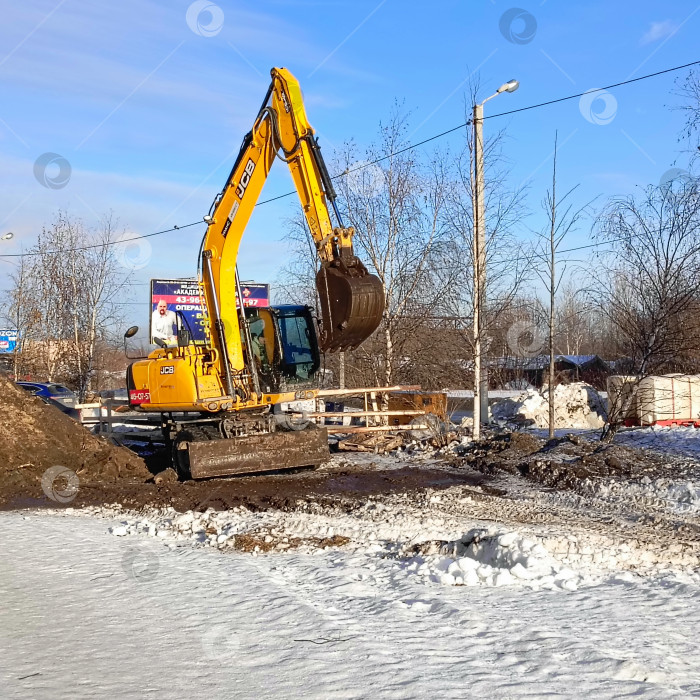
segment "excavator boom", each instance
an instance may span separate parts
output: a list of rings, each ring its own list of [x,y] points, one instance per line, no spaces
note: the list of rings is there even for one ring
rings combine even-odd
[[[225,187],[213,206],[203,244],[203,277],[207,308],[216,315],[216,307],[221,308],[224,335],[234,370],[243,367],[244,358],[237,354],[239,327],[236,309],[235,270],[240,242],[274,160],[281,157],[289,167],[320,262],[317,284],[321,311],[320,347],[322,351],[350,350],[357,347],[375,331],[381,320],[384,309],[384,291],[380,280],[368,271],[353,251],[354,228],[344,226],[335,202],[336,195],[313,130],[307,119],[299,84],[289,71],[283,68],[274,68],[271,72],[272,81],[252,129],[246,136]],[[338,226],[333,226],[328,206],[334,211]],[[214,333],[214,343],[218,342],[218,333]]]

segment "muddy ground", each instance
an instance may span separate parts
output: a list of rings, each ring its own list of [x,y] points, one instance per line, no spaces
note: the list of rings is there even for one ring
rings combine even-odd
[[[133,511],[146,507],[171,507],[178,511],[227,510],[241,505],[252,511],[272,510],[291,511],[313,507],[352,512],[370,500],[407,493],[416,503],[425,501],[425,494],[443,490],[456,491],[482,504],[491,500],[495,515],[512,511],[514,520],[535,521],[549,517],[546,511],[519,507],[523,486],[540,493],[566,492],[587,498],[594,485],[642,483],[646,479],[698,479],[698,464],[628,447],[596,443],[572,436],[548,442],[528,433],[510,432],[496,433],[475,444],[454,444],[448,449],[438,450],[422,444],[387,455],[334,453],[332,460],[315,471],[305,470],[193,482],[178,482],[172,470],[162,471],[165,464],[163,453],[149,458],[150,473],[138,456],[92,435],[53,408],[21,393],[13,398],[22,406],[23,438],[11,440],[6,425],[0,449],[0,499],[0,509],[65,505],[75,507],[118,504]],[[48,497],[41,484],[44,470],[58,463],[75,472],[79,483],[64,504]],[[58,476],[57,492],[65,493],[66,486]]]
[[[426,443],[410,445],[388,455],[337,453],[320,469],[179,483],[163,452],[150,454],[148,464],[134,453],[89,433],[75,421],[2,379],[0,389],[8,409],[0,425],[0,509],[35,507],[76,507],[120,504],[124,508],[171,507],[178,511],[228,510],[241,505],[251,511],[324,509],[350,513],[367,506],[368,501],[406,499],[429,512],[432,494],[444,491],[454,503],[469,502],[468,510],[474,517],[509,518],[514,522],[577,521],[583,511],[588,519],[615,520],[625,528],[627,523],[650,523],[650,527],[675,532],[700,541],[700,522],[694,517],[668,516],[666,507],[645,496],[632,507],[614,502],[614,488],[644,490],[651,481],[700,481],[700,467],[695,461],[617,445],[606,445],[574,435],[549,442],[524,432],[499,432],[476,443],[454,441],[448,448],[438,449]],[[47,484],[47,473],[54,475]]]

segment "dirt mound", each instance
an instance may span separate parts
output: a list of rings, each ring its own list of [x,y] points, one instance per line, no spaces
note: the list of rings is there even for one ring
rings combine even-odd
[[[0,505],[32,505],[41,500],[53,505],[72,502],[78,496],[81,485],[111,484],[124,481],[143,482],[151,476],[142,460],[129,450],[115,446],[89,432],[78,423],[54,407],[45,404],[4,378],[0,377],[0,392],[3,402],[3,413],[0,425]]]
[[[608,444],[583,439],[576,435],[569,435],[546,442],[526,433],[513,433],[491,434],[478,443],[474,443],[467,448],[461,463],[487,475],[493,475],[502,472],[517,474],[550,488],[579,491],[587,481],[599,481],[614,480],[635,483],[644,479],[671,478],[682,481],[684,477],[678,462],[642,449],[615,444]]]
[[[605,408],[600,396],[594,387],[582,382],[578,382],[568,385],[560,384],[554,388],[555,420],[555,428],[578,428],[582,429],[603,427],[605,420]],[[545,428],[549,425],[549,402],[548,388],[539,392],[533,388],[514,398],[504,399],[494,404],[492,411],[494,418],[510,423]]]

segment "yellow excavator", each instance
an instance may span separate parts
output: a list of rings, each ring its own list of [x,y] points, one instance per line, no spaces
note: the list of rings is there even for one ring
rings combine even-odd
[[[251,131],[246,135],[227,181],[204,220],[208,225],[200,249],[198,279],[205,307],[205,344],[196,344],[186,323],[179,324],[176,347],[154,337],[159,347],[145,358],[131,364],[126,372],[130,406],[141,411],[161,413],[161,427],[180,478],[203,478],[317,465],[329,458],[327,431],[308,421],[295,420],[281,409],[290,401],[316,397],[311,381],[320,365],[320,353],[355,349],[377,329],[385,309],[382,282],[368,271],[353,252],[353,227],[345,227],[335,202],[336,195],[313,130],[308,122],[298,81],[284,67],[271,70],[272,81]],[[273,163],[279,156],[289,167],[320,262],[316,280],[321,313],[319,334],[309,306],[287,306],[247,309],[236,301],[243,298],[237,267],[239,244]],[[333,226],[329,211],[329,202],[339,225]],[[132,326],[125,335],[130,338],[139,330]]]

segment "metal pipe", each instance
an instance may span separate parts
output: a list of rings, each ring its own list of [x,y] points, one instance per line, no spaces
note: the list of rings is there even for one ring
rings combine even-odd
[[[220,316],[220,310],[218,298],[216,294],[211,263],[212,254],[210,250],[203,251],[203,266],[209,287],[212,304],[211,315],[219,346],[221,353],[221,363],[223,366],[227,395],[232,398],[235,397],[228,352],[224,325]]]
[[[258,371],[252,346],[252,338],[249,326],[246,318],[242,290],[237,265],[235,275],[236,291],[239,302],[239,323],[245,338],[246,351],[250,373],[253,383],[253,389],[260,400],[261,394]]]

